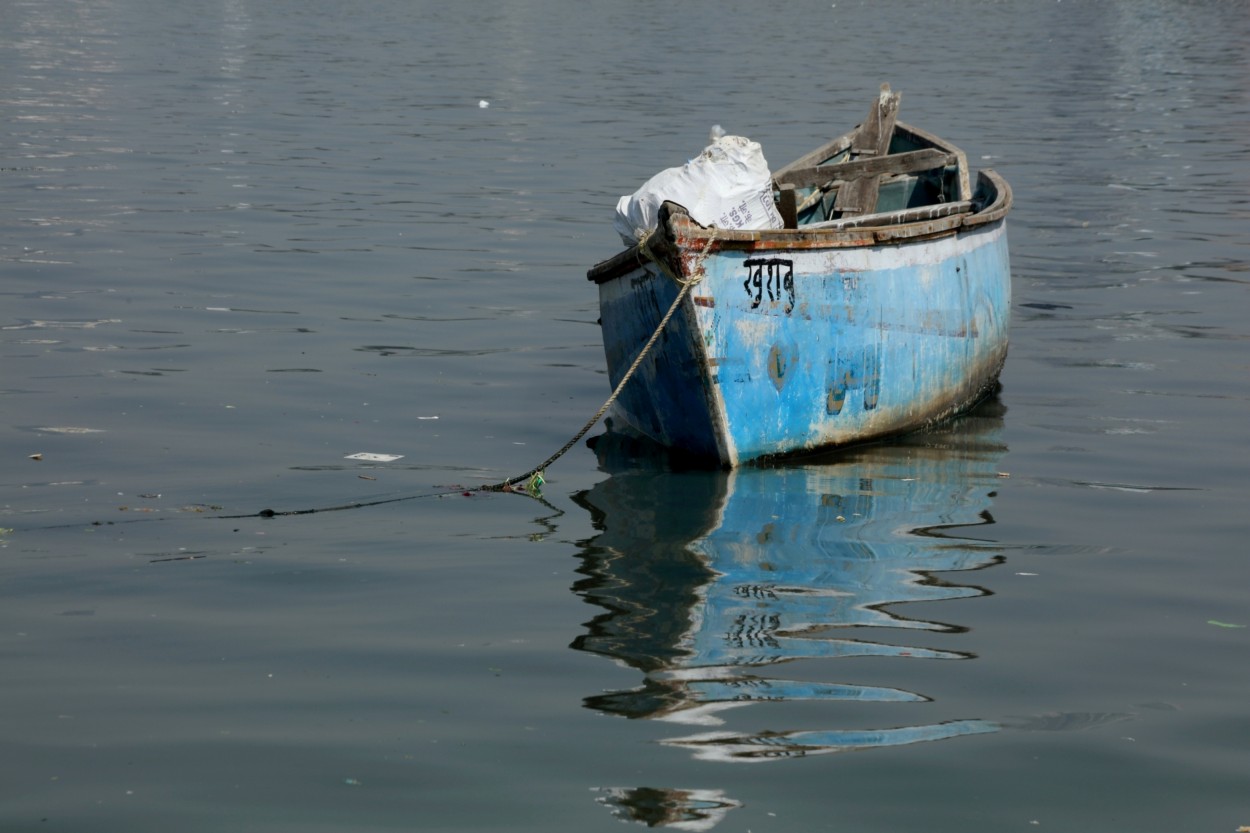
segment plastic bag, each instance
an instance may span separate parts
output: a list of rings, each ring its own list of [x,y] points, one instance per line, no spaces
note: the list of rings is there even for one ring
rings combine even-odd
[[[714,140],[695,158],[683,166],[664,170],[654,176],[632,195],[621,197],[617,205],[614,227],[626,245],[633,245],[657,225],[659,207],[667,200],[682,205],[699,225],[738,229],[782,228],[783,222],[774,204],[771,174],[759,143],[740,136],[724,135],[718,137],[714,128]]]

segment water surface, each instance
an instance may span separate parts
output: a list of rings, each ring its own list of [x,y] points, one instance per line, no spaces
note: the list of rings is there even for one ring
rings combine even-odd
[[[619,830],[621,821],[686,830],[1231,830],[1250,823],[1250,636],[1245,563],[1250,255],[1250,10],[1241,0],[1005,2],[643,3],[371,4],[0,1],[0,528],[0,702],[4,715],[0,826],[7,830]],[[564,443],[608,395],[589,265],[616,252],[611,207],[656,171],[694,156],[713,123],[760,141],[775,168],[856,123],[883,81],[903,92],[902,119],[950,139],[1012,183],[1013,335],[1001,395],[966,419],[902,441],[775,469],[693,472],[598,430],[548,471],[542,499],[464,491],[526,470]]]

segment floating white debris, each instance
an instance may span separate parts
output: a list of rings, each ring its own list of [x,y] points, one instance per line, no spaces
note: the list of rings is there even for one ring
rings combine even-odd
[[[420,420],[438,420],[439,416],[436,415],[432,416],[418,416],[417,419]]]
[[[345,459],[359,460],[373,462],[391,462],[401,459],[404,455],[378,453],[360,452],[346,455]]]
[[[484,109],[488,108],[490,106],[490,102],[486,100],[480,100],[478,104],[479,108]]]
[[[61,434],[83,434],[102,433],[104,429],[98,429],[82,427],[66,426],[52,426],[48,427],[40,427],[35,430],[46,433]]]

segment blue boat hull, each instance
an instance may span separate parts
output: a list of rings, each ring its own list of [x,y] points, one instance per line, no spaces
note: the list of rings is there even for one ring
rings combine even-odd
[[[604,345],[612,384],[617,385],[680,291],[676,278],[698,280],[618,400],[616,417],[658,442],[728,465],[868,441],[922,427],[965,411],[995,387],[1007,352],[1011,286],[1005,218],[955,218],[900,229],[895,235],[873,229],[822,235],[781,231],[747,234],[703,229],[688,221],[675,224],[673,265],[643,259],[599,283]]]

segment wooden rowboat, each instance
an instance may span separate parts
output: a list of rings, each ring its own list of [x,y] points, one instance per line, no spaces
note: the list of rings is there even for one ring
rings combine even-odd
[[[593,267],[587,275],[599,288],[602,331],[610,379],[616,387],[679,295],[683,296],[673,316],[616,401],[616,417],[656,442],[727,466],[863,442],[921,428],[967,410],[995,388],[1007,353],[1011,284],[1005,219],[1012,202],[1010,187],[995,171],[981,170],[973,188],[965,154],[954,145],[896,120],[899,96],[885,87],[863,124],[773,173],[774,197],[785,228],[749,231],[700,226],[679,204],[664,203],[656,230],[640,243]]]

